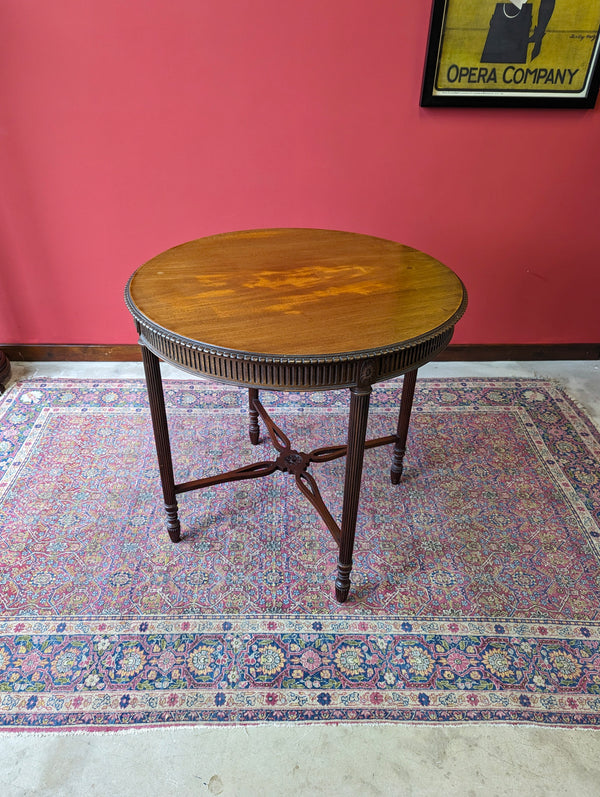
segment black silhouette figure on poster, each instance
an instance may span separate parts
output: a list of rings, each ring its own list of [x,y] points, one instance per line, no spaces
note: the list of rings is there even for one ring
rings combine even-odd
[[[481,58],[481,63],[526,63],[528,59],[528,50],[530,43],[534,45],[531,52],[531,61],[539,55],[547,26],[552,16],[555,5],[555,0],[540,0],[536,26],[532,34],[531,30],[533,21],[533,5],[525,0],[515,0],[511,2],[497,3],[490,22],[490,27]]]
[[[537,24],[533,34],[530,40],[534,45],[531,56],[532,60],[539,55],[541,48],[543,38],[546,32],[547,26],[552,16],[555,6],[555,0],[540,0],[540,7],[539,7]]]

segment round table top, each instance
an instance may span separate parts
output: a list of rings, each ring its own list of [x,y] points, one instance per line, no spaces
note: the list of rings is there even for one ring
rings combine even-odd
[[[192,343],[227,351],[278,358],[311,357],[333,357],[355,352],[376,352],[431,336],[433,332],[453,327],[466,308],[466,293],[462,282],[450,269],[424,253],[392,241],[355,233],[314,229],[268,229],[225,233],[188,242],[162,253],[141,266],[130,279],[126,295],[128,306],[136,319]]]

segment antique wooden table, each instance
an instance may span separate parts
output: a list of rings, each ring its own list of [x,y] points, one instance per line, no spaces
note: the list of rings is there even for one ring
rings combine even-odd
[[[417,369],[445,349],[466,306],[466,292],[459,278],[449,269],[426,254],[391,241],[353,233],[311,229],[268,229],[236,232],[199,239],[168,250],[141,266],[128,282],[125,299],[139,332],[170,539],[175,543],[181,538],[176,495],[220,483],[266,476],[278,470],[292,474],[300,490],[317,510],[339,547],[335,593],[338,601],[345,602],[349,591],[364,449],[393,443],[391,482],[397,485],[401,475]],[[175,484],[159,358],[194,374],[249,388],[249,433],[252,444],[259,442],[259,418],[263,422],[277,452],[276,458],[183,483]],[[259,390],[300,391],[341,389],[351,390],[347,443],[305,452],[295,450],[284,432],[272,421],[259,399]],[[365,441],[370,396],[373,383],[405,373],[397,430],[387,437]],[[346,460],[341,525],[334,520],[323,501],[308,465],[345,456]]]

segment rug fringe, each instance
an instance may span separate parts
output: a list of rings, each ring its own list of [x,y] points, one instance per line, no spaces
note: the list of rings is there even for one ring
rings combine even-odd
[[[363,721],[346,721],[334,722],[300,721],[291,722],[264,721],[237,723],[224,722],[217,724],[186,724],[171,726],[138,726],[134,728],[118,727],[61,728],[35,729],[31,730],[0,728],[0,740],[15,739],[50,738],[54,736],[77,736],[81,737],[99,733],[112,735],[170,734],[174,735],[212,733],[216,731],[248,733],[249,728],[277,729],[292,733],[300,728],[322,729],[345,728],[360,726],[383,730],[409,728],[413,731],[426,733],[432,731],[440,733],[467,728],[484,728],[488,730],[496,728],[501,732],[523,730],[533,730],[537,732],[568,733],[572,732],[594,734],[598,733],[598,728],[574,725],[542,725],[530,722],[485,721],[459,722],[401,722],[392,720],[375,722]]]

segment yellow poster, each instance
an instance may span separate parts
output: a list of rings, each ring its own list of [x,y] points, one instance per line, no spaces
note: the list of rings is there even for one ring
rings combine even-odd
[[[503,98],[584,100],[592,105],[597,91],[597,66],[600,20],[600,2],[575,2],[571,0],[513,0],[501,3],[490,0],[435,0],[424,89],[431,99]],[[425,104],[449,104],[433,102]]]

